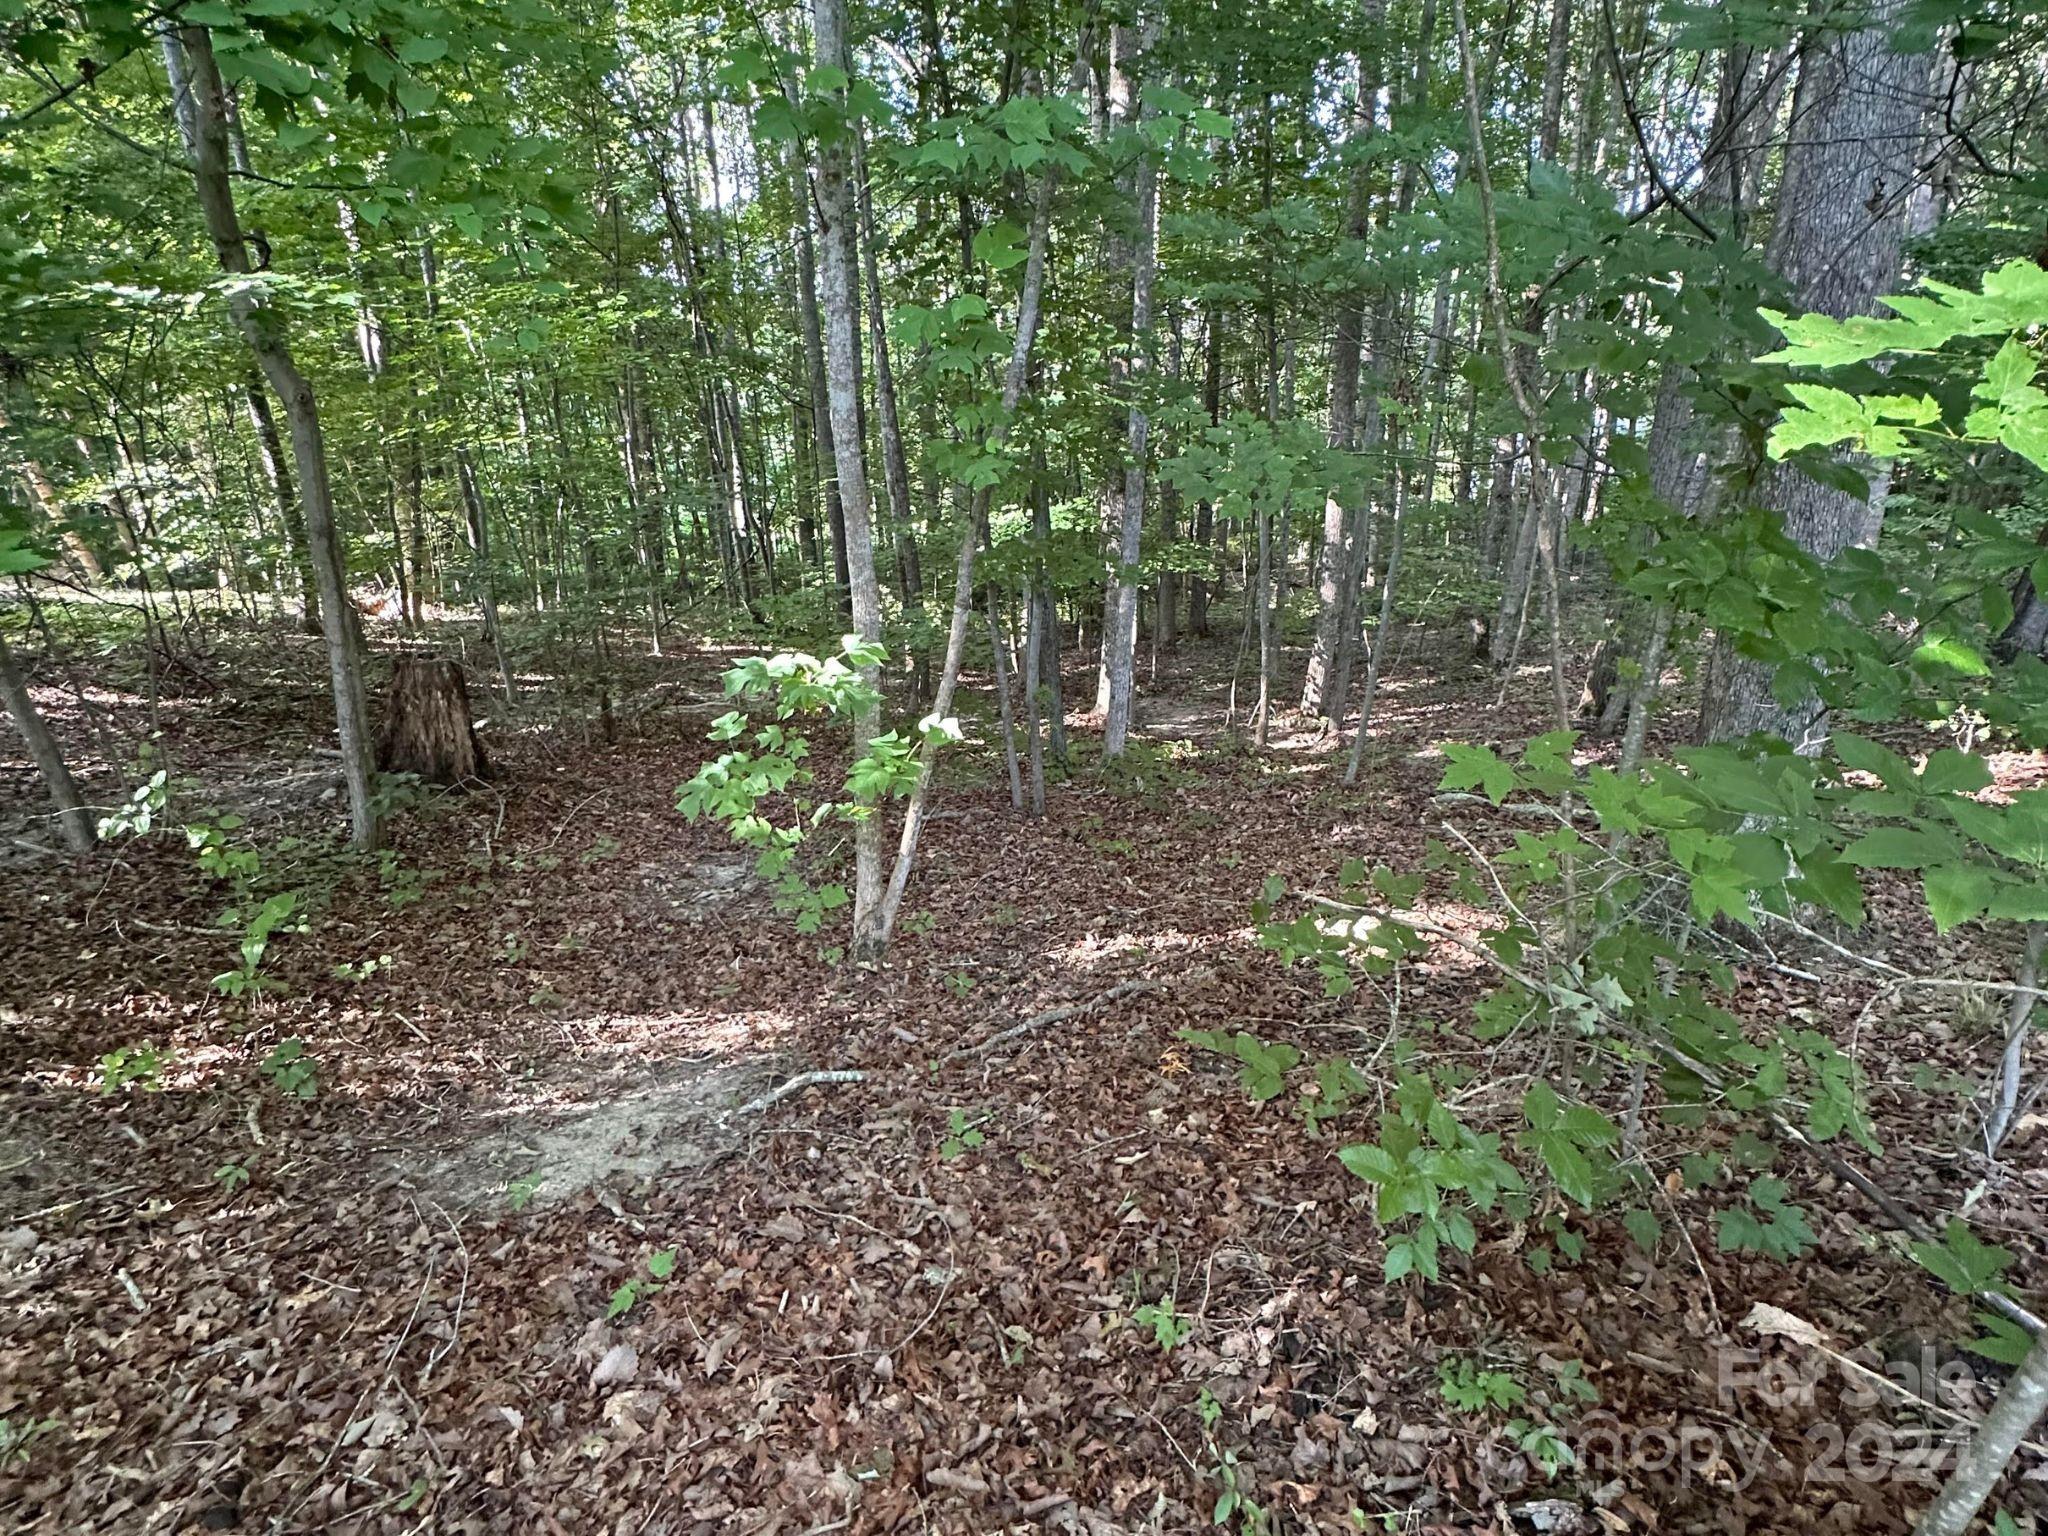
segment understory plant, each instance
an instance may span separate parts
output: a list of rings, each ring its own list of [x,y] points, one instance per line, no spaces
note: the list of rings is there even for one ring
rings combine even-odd
[[[875,815],[882,802],[909,794],[918,780],[917,748],[923,742],[959,740],[958,722],[926,716],[913,736],[897,730],[877,734],[849,767],[838,796],[822,799],[809,792],[815,780],[809,736],[796,722],[847,723],[879,697],[860,675],[886,658],[884,648],[846,634],[837,654],[823,659],[800,651],[745,658],[724,674],[725,696],[742,704],[714,720],[707,736],[716,743],[738,743],[701,766],[677,791],[677,808],[691,822],[705,816],[726,825],[735,841],[755,851],[755,872],[772,887],[778,909],[793,916],[799,933],[818,933],[828,915],[849,904],[844,884],[815,878],[800,857],[812,838],[827,825],[850,825]]]
[[[1454,1109],[1413,1056],[1388,1096],[1375,1139],[1342,1145],[1338,1160],[1372,1187],[1390,1278],[1437,1278],[1443,1249],[1472,1253],[1485,1220],[1543,1227],[1567,1256],[1565,1215],[1612,1211],[1641,1245],[1656,1243],[1655,1181],[1641,1153],[1653,1127],[1688,1149],[1688,1175],[1723,1186],[1717,1246],[1792,1263],[1815,1249],[1815,1224],[1771,1165],[1782,1149],[1817,1161],[1872,1199],[1922,1268],[1981,1307],[1974,1349],[2011,1364],[2027,1356],[2033,1321],[2007,1288],[2011,1254],[1977,1237],[1960,1214],[1931,1231],[1886,1194],[1861,1069],[1832,1033],[1797,1017],[1736,1010],[1738,965],[1770,958],[1766,932],[1827,952],[1861,972],[1884,1000],[1927,988],[1944,997],[1976,986],[2013,1001],[2000,1060],[1987,1072],[1982,1149],[1995,1156],[2015,1101],[2048,910],[2048,789],[1996,795],[1988,747],[2048,745],[2048,667],[2024,649],[2007,661],[1993,642],[2015,619],[2015,581],[2048,582],[2048,558],[1994,513],[1957,509],[1938,540],[1910,533],[1884,552],[1854,549],[1824,567],[1761,511],[1690,521],[1640,497],[1637,536],[1609,551],[1625,586],[1771,670],[1775,700],[1817,722],[1801,752],[1771,735],[1681,749],[1622,771],[1589,760],[1575,731],[1556,729],[1516,745],[1445,743],[1440,818],[1419,868],[1402,872],[1347,864],[1332,888],[1292,893],[1270,880],[1255,908],[1263,942],[1288,963],[1313,967],[1333,997],[1363,983],[1388,987],[1399,968],[1423,956],[1483,979],[1464,1030],[1482,1047],[1528,1036],[1545,1068],[1522,1092],[1514,1122],[1467,1094]],[[1878,319],[1773,318],[1788,343],[1768,358],[1788,402],[1768,443],[1772,456],[1797,460],[1848,444],[1877,462],[1997,449],[2048,470],[2048,397],[2037,383],[2048,274],[2016,262],[1972,292],[1935,285]],[[2024,955],[2015,981],[1924,976],[1856,947],[1876,885],[1911,880],[1938,935],[1968,927],[1987,952]],[[1476,800],[1502,812],[1483,826],[1456,807]],[[1433,910],[1420,899],[1430,881],[1456,906]]]

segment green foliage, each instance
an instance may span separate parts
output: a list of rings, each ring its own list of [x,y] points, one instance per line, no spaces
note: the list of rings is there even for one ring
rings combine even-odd
[[[1718,1213],[1717,1246],[1723,1251],[1742,1251],[1760,1253],[1786,1263],[1807,1255],[1818,1241],[1802,1208],[1788,1201],[1784,1181],[1764,1175],[1750,1182],[1746,1205],[1727,1208]]]
[[[1376,1187],[1375,1213],[1382,1226],[1409,1223],[1387,1237],[1385,1273],[1389,1283],[1415,1273],[1432,1282],[1440,1278],[1440,1253],[1444,1245],[1469,1256],[1479,1241],[1474,1216],[1502,1207],[1523,1217],[1532,1209],[1523,1175],[1502,1155],[1499,1134],[1472,1132],[1439,1097],[1429,1076],[1411,1072],[1398,1083],[1390,1109],[1379,1117],[1379,1142],[1347,1144],[1337,1154],[1345,1169]]]
[[[1542,1473],[1546,1481],[1554,1481],[1561,1471],[1576,1464],[1576,1459],[1568,1444],[1550,1426],[1517,1417],[1509,1420],[1504,1430],[1517,1449]]]
[[[53,1418],[9,1415],[0,1416],[0,1471],[16,1471],[27,1464],[37,1443],[59,1426],[59,1421]]]
[[[646,1262],[647,1275],[630,1277],[614,1290],[608,1302],[604,1316],[607,1322],[616,1321],[628,1315],[642,1301],[659,1292],[673,1274],[677,1255],[675,1249],[666,1249],[650,1254]]]
[[[1188,1029],[1180,1031],[1179,1038],[1204,1049],[1216,1052],[1237,1061],[1239,1080],[1255,1102],[1267,1102],[1285,1090],[1287,1074],[1302,1062],[1300,1050],[1283,1042],[1268,1044],[1246,1032],[1226,1033]]]
[[[126,836],[146,836],[152,832],[165,809],[168,799],[168,770],[158,769],[132,791],[127,802],[99,820],[97,827],[99,837],[104,841]]]
[[[946,1133],[939,1143],[939,1153],[942,1159],[951,1161],[984,1145],[985,1135],[980,1127],[988,1123],[992,1116],[971,1117],[970,1111],[956,1107],[949,1112]]]
[[[212,978],[212,985],[225,996],[236,997],[279,985],[260,973],[273,936],[280,932],[303,932],[306,924],[298,917],[300,893],[287,891],[267,897],[247,916],[238,945],[239,965],[234,969],[222,972]],[[237,913],[231,908],[226,919],[234,922]]]
[[[1479,1361],[1468,1356],[1449,1356],[1438,1363],[1439,1392],[1450,1406],[1468,1414],[1502,1412],[1522,1405],[1527,1399],[1527,1389],[1510,1373],[1485,1369]]]
[[[730,710],[712,723],[708,738],[726,744],[751,735],[753,745],[720,754],[677,789],[677,808],[692,822],[704,816],[727,824],[735,841],[756,851],[756,872],[774,888],[778,909],[794,915],[799,933],[818,933],[829,914],[849,904],[844,886],[812,882],[797,864],[807,838],[826,823],[850,824],[868,816],[881,801],[907,794],[917,780],[916,746],[960,740],[958,722],[927,717],[920,725],[915,742],[896,730],[876,735],[848,770],[842,799],[815,801],[803,792],[812,782],[809,739],[787,723],[805,715],[844,723],[880,701],[861,673],[884,660],[883,650],[847,634],[837,655],[823,660],[803,652],[745,659],[725,673],[726,696],[763,707],[773,718],[758,726],[744,710]],[[775,802],[787,799],[791,819],[779,826],[770,815]]]
[[[146,1092],[160,1091],[162,1073],[171,1058],[168,1052],[161,1052],[149,1041],[141,1044],[121,1047],[103,1056],[100,1062],[100,1091],[104,1094],[124,1090],[132,1085],[138,1085]]]
[[[2003,1275],[2015,1259],[2011,1250],[1981,1241],[1961,1220],[1952,1220],[1946,1225],[1940,1242],[1916,1241],[1908,1245],[1914,1259],[1959,1296],[2004,1291]]]
[[[295,1038],[288,1038],[278,1043],[260,1065],[260,1070],[279,1092],[290,1098],[310,1100],[318,1094],[318,1063],[305,1053],[303,1043]]]
[[[1132,1321],[1141,1327],[1150,1329],[1155,1343],[1162,1353],[1169,1353],[1192,1336],[1196,1325],[1193,1319],[1177,1311],[1174,1297],[1167,1295],[1157,1301],[1137,1306],[1131,1314]]]

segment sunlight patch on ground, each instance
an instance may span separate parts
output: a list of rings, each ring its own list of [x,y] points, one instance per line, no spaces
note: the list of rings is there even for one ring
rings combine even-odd
[[[398,1169],[406,1179],[454,1206],[471,1207],[500,1204],[510,1208],[558,1203],[592,1187],[619,1192],[642,1180],[708,1165],[737,1146],[745,1133],[729,1112],[767,1086],[778,1074],[770,1055],[756,1054],[740,1058],[678,1063],[663,1072],[631,1081],[582,1079],[551,1085],[531,1097],[476,1116],[473,1139],[422,1164],[400,1156]]]

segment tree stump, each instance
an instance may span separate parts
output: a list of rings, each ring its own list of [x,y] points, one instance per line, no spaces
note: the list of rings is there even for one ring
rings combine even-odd
[[[463,670],[457,661],[428,657],[399,657],[396,662],[377,748],[377,766],[382,772],[415,774],[425,783],[452,785],[489,778],[491,769],[475,733]]]

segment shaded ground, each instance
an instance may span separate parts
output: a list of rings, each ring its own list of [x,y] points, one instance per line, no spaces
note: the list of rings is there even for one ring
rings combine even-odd
[[[1645,1255],[1608,1219],[1569,1221],[1584,1254],[1538,1275],[1529,1261],[1555,1237],[1503,1224],[1439,1286],[1384,1284],[1379,1230],[1333,1148],[1370,1130],[1373,1104],[1313,1139],[1287,1097],[1261,1107],[1179,1029],[1241,1029],[1355,1061],[1386,1091],[1389,997],[1367,988],[1340,1002],[1257,946],[1248,906],[1267,874],[1327,886],[1345,857],[1409,866],[1445,814],[1483,838],[1507,835],[1489,811],[1431,806],[1442,737],[1508,741],[1543,727],[1444,646],[1403,655],[1364,788],[1345,791],[1335,745],[1286,729],[1261,757],[1223,728],[1228,647],[1163,657],[1139,723],[1158,749],[1114,786],[1090,774],[1056,788],[1043,823],[1016,818],[985,745],[949,763],[907,922],[886,968],[863,973],[777,916],[719,830],[683,822],[672,792],[704,756],[720,658],[708,648],[641,662],[617,686],[613,743],[567,669],[485,737],[503,772],[486,794],[438,798],[399,819],[394,854],[365,862],[330,850],[316,691],[267,686],[252,655],[224,649],[209,672],[244,684],[156,702],[164,755],[202,780],[184,807],[245,806],[275,880],[312,892],[310,930],[275,941],[271,993],[226,1000],[207,984],[235,955],[182,838],[131,841],[87,868],[29,857],[1,872],[0,1417],[44,1428],[0,1470],[0,1525],[27,1531],[1171,1532],[1204,1529],[1232,1488],[1267,1513],[1228,1515],[1238,1530],[1899,1530],[1920,1486],[1898,1454],[1858,1468],[1830,1431],[1882,1423],[1897,1443],[1925,1414],[1843,1403],[1841,1380],[1807,1348],[1743,1326],[1760,1300],[1895,1359],[1961,1336],[1968,1318],[1859,1226],[1849,1194],[1783,1166],[1821,1236],[1820,1257],[1792,1268],[1714,1250],[1715,1193],[1681,1189],[1675,1140],[1647,1149],[1685,1233]],[[1832,973],[1822,987],[1752,965],[1748,1005],[1857,1033],[1901,1196],[1936,1212],[1984,1178],[1986,1226],[2036,1263],[2039,1129],[1997,1171],[1962,1152],[1962,1100],[1896,1064],[1930,1057],[1982,1068],[1996,1027]],[[1460,1412],[1438,1387],[1450,1357],[1514,1375],[1529,1396],[1516,1415],[1570,1426],[1583,1465],[1546,1482],[1501,1414]],[[1402,1018],[1463,1020],[1481,979],[1443,958],[1406,976]],[[1532,1059],[1450,1034],[1438,1048],[1511,1109]],[[1033,1014],[1139,977],[1159,984],[980,1054],[945,1060]],[[101,1057],[147,1041],[166,1054],[157,1090],[97,1091]],[[1884,952],[1967,968],[2004,958],[1936,953],[1901,901],[1877,926]],[[740,1114],[762,1087],[816,1065],[867,1074]],[[317,1065],[312,1098],[282,1094],[261,1066],[289,1038]],[[1729,1386],[1733,1352],[1815,1380],[1798,1393]],[[1169,1350],[1134,1312],[1168,1298],[1187,1335]],[[263,637],[262,657],[317,678],[306,642]],[[26,779],[10,764],[0,814],[32,812]],[[1980,1408],[1984,1386],[1960,1383],[1945,1408]]]

